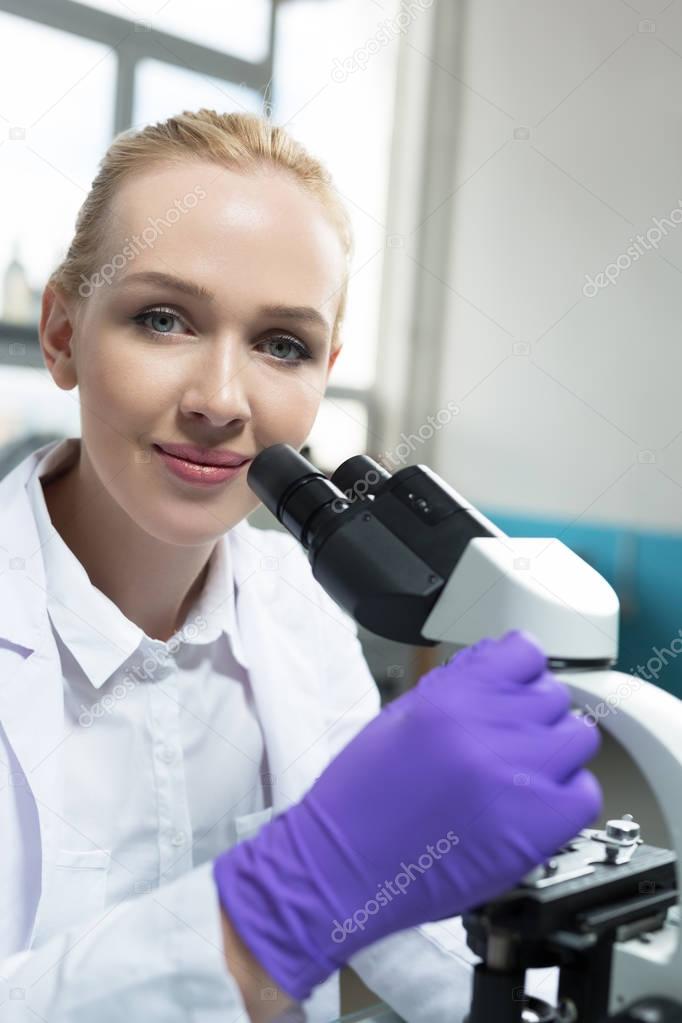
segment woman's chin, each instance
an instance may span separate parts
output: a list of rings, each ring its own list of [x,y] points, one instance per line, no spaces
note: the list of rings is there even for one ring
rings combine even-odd
[[[166,499],[155,505],[139,511],[134,517],[141,528],[160,542],[175,546],[203,546],[215,542],[251,512],[252,507],[224,509],[215,505],[211,508],[197,504],[176,502]],[[254,498],[253,508],[259,502]]]

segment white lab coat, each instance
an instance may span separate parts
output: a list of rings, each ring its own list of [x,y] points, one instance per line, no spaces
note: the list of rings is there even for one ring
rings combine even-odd
[[[217,1022],[247,1019],[236,983],[224,966],[217,901],[210,934],[194,903],[211,865],[209,861],[165,886],[113,906],[105,905],[106,856],[72,854],[63,840],[63,744],[65,740],[61,668],[47,613],[43,563],[25,484],[31,471],[52,444],[33,452],[0,481],[0,920],[0,1019],[77,1023],[124,1020]],[[275,813],[297,801],[336,753],[379,711],[379,695],[360,648],[354,621],[339,609],[314,578],[304,552],[291,536],[276,530],[257,530],[244,520],[228,533],[237,588],[237,618],[272,776],[273,808],[237,819],[236,834],[246,838]],[[466,1015],[470,1000],[472,954],[466,949],[459,917],[392,935],[355,955],[350,962],[366,983],[411,1023],[456,1023]],[[304,1008],[311,1023],[333,1020],[339,1008],[337,972],[314,991]],[[43,907],[57,898],[70,912],[64,931],[42,944],[35,943]],[[188,948],[187,934],[197,933],[193,948]]]

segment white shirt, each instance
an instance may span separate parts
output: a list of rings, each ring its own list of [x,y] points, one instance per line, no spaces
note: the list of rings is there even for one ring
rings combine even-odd
[[[61,660],[67,722],[65,792],[66,842],[63,857],[92,852],[94,865],[108,865],[106,900],[108,904],[160,887],[217,855],[236,841],[233,817],[264,809],[269,803],[263,736],[254,708],[245,655],[238,636],[229,546],[221,536],[211,556],[205,586],[189,611],[183,626],[166,642],[150,638],[96,587],[51,522],[40,479],[64,470],[78,455],[79,441],[70,438],[42,458],[26,484],[38,528],[47,582],[47,606]],[[38,935],[39,942],[64,929],[68,907],[56,900]]]
[[[150,709],[134,732],[128,708],[142,708],[135,695],[161,696],[170,686],[156,674],[157,657],[148,662],[150,678],[120,675],[113,687],[104,672],[98,689],[91,665],[107,660],[113,673],[134,653],[143,635],[112,613],[74,558],[75,581],[62,603],[73,609],[73,592],[89,629],[72,624],[69,643],[58,634],[59,604],[53,585],[63,568],[47,570],[41,530],[49,519],[36,483],[40,460],[53,451],[56,464],[79,440],[68,438],[33,452],[0,481],[0,822],[0,901],[4,924],[0,934],[0,1017],[4,1022],[109,1023],[141,1019],[156,1023],[244,1023],[246,1015],[235,977],[226,968],[217,895],[209,860],[147,892],[154,869],[166,877],[178,872],[159,836],[166,826],[146,819],[147,835],[140,832],[126,802],[139,807],[140,790],[158,790],[158,804],[177,816],[183,800],[193,828],[204,797],[221,803],[225,764],[209,765],[199,803],[191,765],[196,757],[183,708],[178,706],[176,734],[180,735],[185,797],[156,759],[159,724]],[[248,677],[272,775],[270,807],[233,818],[238,838],[257,832],[270,815],[296,803],[339,751],[380,711],[379,694],[362,651],[354,622],[313,579],[307,556],[286,532],[256,529],[244,519],[223,537],[232,562],[237,629],[229,607],[211,644],[229,640],[236,663],[246,669],[239,639],[248,653]],[[350,962],[366,983],[412,1023],[456,1022],[468,1012],[472,961],[459,918],[396,933],[355,954]],[[303,1005],[308,1023],[324,1023],[338,1016],[338,972],[317,987]],[[169,678],[185,679],[201,649],[186,632]],[[136,897],[115,901],[106,886],[122,883],[124,866]],[[105,765],[94,737],[99,736],[116,759]],[[83,776],[91,770],[85,751],[91,750],[98,773],[97,785]],[[97,808],[104,801],[119,821],[107,823]],[[205,740],[215,722],[195,732]],[[188,862],[187,848],[181,841],[178,854]],[[65,723],[64,696],[72,703]],[[226,756],[216,740],[214,757]],[[127,758],[143,767],[133,774]],[[74,813],[92,815],[80,822]]]

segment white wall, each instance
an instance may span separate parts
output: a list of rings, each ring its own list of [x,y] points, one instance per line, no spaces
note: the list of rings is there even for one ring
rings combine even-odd
[[[429,195],[427,207],[449,223],[449,255],[446,267],[427,249],[419,254],[426,272],[446,291],[441,366],[433,378],[432,413],[454,399],[461,412],[436,434],[432,466],[469,499],[500,509],[680,532],[682,520],[682,224],[670,223],[656,248],[655,218],[682,217],[682,3],[655,0],[473,0],[458,6],[458,37],[434,70],[434,86],[449,91],[458,128],[454,178],[446,193]],[[586,281],[622,255],[638,233],[648,246],[614,281],[589,298],[583,291]],[[429,338],[412,338],[428,359]]]

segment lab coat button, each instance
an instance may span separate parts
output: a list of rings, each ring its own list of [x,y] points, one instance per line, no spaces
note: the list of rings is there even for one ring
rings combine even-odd
[[[164,746],[161,750],[159,754],[160,759],[165,763],[170,764],[175,758],[175,751],[172,747],[168,746]]]
[[[182,831],[178,831],[173,834],[171,839],[171,843],[175,846],[180,846],[184,844],[186,839],[186,834]]]

